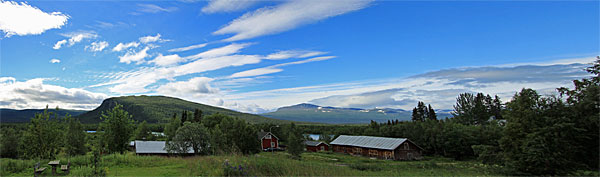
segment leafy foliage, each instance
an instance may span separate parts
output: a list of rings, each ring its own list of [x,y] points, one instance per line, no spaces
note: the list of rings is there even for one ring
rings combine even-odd
[[[293,123],[291,124],[290,125],[289,132],[287,141],[288,145],[287,150],[294,158],[299,158],[302,152],[303,152],[304,144],[303,145],[304,140],[302,137],[301,133],[296,127],[294,123]]]
[[[65,150],[67,154],[71,156],[84,154],[87,152],[87,148],[85,145],[85,141],[86,135],[83,128],[82,124],[77,119],[71,118],[69,115],[66,119],[67,125],[66,130],[64,135],[65,145]]]
[[[16,130],[13,128],[4,128],[1,130],[0,139],[0,157],[7,158],[17,158],[18,156],[18,146],[20,139],[20,133]]]
[[[171,153],[176,152],[176,153],[185,154],[191,149],[194,151],[194,154],[207,154],[210,152],[209,145],[210,137],[208,129],[198,123],[185,122],[183,126],[179,128],[176,132],[176,134],[171,141],[166,144],[166,150]]]
[[[139,124],[134,134],[136,140],[153,140],[154,138],[153,134],[152,136],[152,131],[148,128],[147,123],[148,122],[144,121],[140,124]]]
[[[106,143],[108,151],[111,153],[119,152],[120,153],[126,151],[133,133],[134,129],[134,122],[131,115],[126,111],[122,109],[122,105],[116,104],[113,108],[107,111],[102,113],[102,118],[103,122],[99,125],[104,132],[103,135],[104,142]]]
[[[50,119],[51,113],[45,111],[40,114],[36,114],[29,125],[26,131],[23,132],[23,136],[20,143],[21,157],[28,159],[36,158],[47,159],[54,158],[59,152],[62,145],[62,137],[61,127],[56,116],[54,119]]]

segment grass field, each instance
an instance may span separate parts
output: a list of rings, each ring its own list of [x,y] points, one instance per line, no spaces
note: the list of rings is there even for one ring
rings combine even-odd
[[[132,153],[116,154],[103,156],[102,161],[103,166],[108,176],[225,176],[230,175],[237,176],[241,175],[256,176],[498,176],[499,167],[486,165],[473,161],[456,161],[449,159],[428,157],[420,161],[400,161],[378,160],[333,153],[303,153],[301,160],[292,160],[287,153],[262,153],[248,156],[236,155],[203,156],[185,157],[138,156]],[[33,166],[37,160],[24,160],[0,159],[1,167],[0,176],[32,176]],[[59,158],[62,163],[71,162],[72,166],[71,173],[67,175],[59,171],[59,176],[89,176],[92,170],[87,164],[90,160],[90,155],[67,158]],[[42,165],[48,169],[41,175],[46,176],[51,176],[50,166]],[[46,165],[48,160],[39,162]]]

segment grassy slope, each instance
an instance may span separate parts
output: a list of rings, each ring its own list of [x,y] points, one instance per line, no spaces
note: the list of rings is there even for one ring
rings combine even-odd
[[[0,122],[5,123],[15,123],[28,122],[34,117],[36,113],[41,113],[46,109],[28,109],[22,110],[6,109],[2,108],[1,110],[0,108]],[[58,111],[54,109],[48,109],[48,112],[53,112],[57,114],[61,117],[66,115],[67,114],[74,116],[82,114],[88,111],[83,110],[73,110],[59,109]]]
[[[473,161],[455,161],[443,158],[427,158],[421,161],[401,161],[375,160],[364,157],[357,157],[334,153],[304,153],[301,160],[291,160],[287,153],[261,153],[256,155],[246,156],[235,155],[201,156],[181,158],[177,157],[139,156],[130,153],[122,155],[115,154],[104,156],[102,160],[108,176],[224,176],[224,163],[227,159],[231,165],[240,165],[249,176],[433,176],[474,176],[497,175],[498,167],[484,165]],[[24,176],[31,175],[31,164],[36,163],[32,160],[21,160],[1,159],[2,167],[0,176]],[[89,173],[92,169],[86,165],[90,155],[67,158],[59,158],[62,164],[70,160],[73,165],[70,176],[82,176]],[[9,166],[26,166],[30,164],[25,169],[9,171]],[[44,174],[50,175],[50,167]],[[47,165],[48,160],[40,162]],[[59,176],[64,174],[59,172]]]
[[[150,123],[156,123],[165,122],[172,117],[175,112],[180,117],[183,110],[193,111],[197,108],[203,111],[203,115],[209,115],[219,113],[244,119],[249,122],[254,123],[289,123],[289,121],[280,120],[263,117],[262,116],[239,112],[222,108],[215,107],[188,101],[177,98],[161,96],[125,96],[123,97],[115,97],[104,100],[102,104],[97,108],[89,112],[76,116],[84,123],[96,123],[101,122],[99,118],[102,112],[115,106],[115,102],[123,105],[124,109],[132,115],[134,120],[141,121],[145,120]]]

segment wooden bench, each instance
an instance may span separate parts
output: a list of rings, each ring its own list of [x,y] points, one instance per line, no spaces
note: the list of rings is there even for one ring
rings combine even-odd
[[[43,172],[46,168],[46,167],[39,168],[41,167],[39,166],[41,166],[39,162],[38,161],[34,167],[34,176],[36,177]]]
[[[70,173],[69,172],[70,167],[70,163],[69,161],[67,165],[61,165],[61,171],[62,171],[66,174]]]

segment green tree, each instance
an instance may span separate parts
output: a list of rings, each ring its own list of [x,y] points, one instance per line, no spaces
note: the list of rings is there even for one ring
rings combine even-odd
[[[86,135],[84,131],[83,126],[80,122],[80,121],[67,115],[66,121],[67,123],[66,131],[64,135],[65,137],[65,150],[67,154],[71,156],[78,155],[82,155],[86,153],[87,149],[85,145],[85,141]]]
[[[165,127],[165,128],[164,132],[166,137],[167,137],[167,141],[170,141],[176,134],[177,129],[179,128],[181,124],[181,120],[177,117],[177,113],[174,113],[173,117],[171,119]]]
[[[14,146],[19,144],[20,138],[20,133],[16,130],[12,128],[8,127],[9,128],[2,128],[2,130],[0,136],[0,157],[5,158],[17,158],[18,156],[18,146]]]
[[[62,144],[62,129],[57,119],[50,119],[50,115],[53,113],[48,112],[48,108],[42,113],[36,114],[29,124],[27,130],[23,134],[20,145],[20,149],[22,150],[21,157],[29,159],[36,158],[47,159],[51,159],[55,157],[58,153]]]
[[[110,153],[114,153],[117,152],[121,153],[127,150],[129,143],[131,137],[132,137],[135,126],[131,115],[127,111],[123,110],[122,105],[116,103],[116,106],[109,110],[103,113],[101,118],[103,121],[100,125],[101,129],[104,131],[102,135],[105,142]]]
[[[437,116],[434,109],[432,108],[430,104],[428,106],[428,112],[427,110],[428,115],[427,116],[427,120],[437,120]]]
[[[166,150],[172,153],[175,152],[183,154],[188,152],[191,148],[194,152],[194,154],[207,154],[210,152],[210,148],[209,144],[210,140],[209,132],[207,128],[197,123],[186,122],[183,126],[178,129],[175,136],[172,140],[168,142],[166,146]]]
[[[182,125],[187,121],[189,121],[187,117],[188,117],[188,113],[185,109],[182,113],[181,119],[181,123],[180,126],[184,126]]]
[[[223,147],[228,147],[224,149],[230,152],[240,152],[245,154],[249,154],[259,152],[260,142],[256,136],[258,132],[250,124],[243,120],[238,118],[227,116],[222,115],[222,119],[216,128],[219,128],[221,133],[222,133],[221,137],[227,142]],[[205,120],[210,118],[206,117]]]
[[[294,123],[291,123],[290,125],[288,138],[287,141],[288,145],[287,150],[292,156],[294,158],[299,159],[302,152],[303,152],[304,146],[302,135]]]
[[[135,139],[138,140],[150,140],[153,138],[152,133],[152,131],[148,128],[147,123],[148,122],[144,121],[140,124],[139,124],[134,134],[135,134]]]
[[[195,109],[193,116],[193,121],[191,122],[201,123],[202,121],[202,114],[203,114],[202,110],[198,109]]]
[[[221,120],[227,117],[229,117],[223,114],[217,113],[215,114],[214,114],[204,117],[201,121],[203,125],[209,128],[213,128],[217,125],[220,124]]]
[[[425,121],[426,120],[429,113],[428,112],[427,108],[424,104],[423,102],[419,101],[417,107],[414,108],[412,114],[412,121],[421,122]]]

